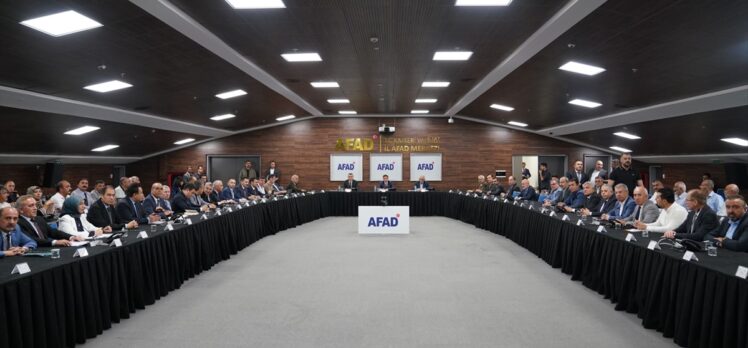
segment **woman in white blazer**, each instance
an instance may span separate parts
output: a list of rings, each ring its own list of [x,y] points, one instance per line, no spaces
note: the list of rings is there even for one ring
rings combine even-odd
[[[100,235],[106,232],[111,232],[111,227],[97,228],[88,221],[84,212],[86,208],[85,203],[77,197],[72,196],[64,200],[63,207],[63,213],[58,222],[58,230],[75,236],[86,238]]]

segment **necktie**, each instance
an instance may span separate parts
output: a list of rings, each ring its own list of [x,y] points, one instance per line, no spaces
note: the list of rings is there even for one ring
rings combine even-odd
[[[352,181],[349,181],[349,187],[352,188]]]
[[[40,229],[36,222],[32,220],[30,220],[32,226],[39,237],[41,239],[45,239],[45,236],[42,234]]]
[[[234,192],[231,188],[230,190],[232,199],[234,199],[235,198],[234,193]]]
[[[136,203],[133,201],[132,201],[135,213],[135,215],[138,219],[139,218],[139,214]]]
[[[635,216],[635,220],[639,220],[640,219],[641,207],[639,206],[637,206]]]
[[[605,206],[607,202],[608,201],[604,201],[600,208],[599,212],[603,212]]]
[[[10,233],[3,233],[4,237],[3,246],[3,250],[6,251],[10,248],[11,242],[10,237]]]
[[[88,194],[87,192],[83,192],[84,199],[84,203],[86,206],[87,208],[89,205],[88,200],[87,196],[88,198]]]
[[[696,211],[693,216],[690,231],[690,233],[693,233],[698,216],[699,212],[700,211]]]
[[[105,210],[106,210],[109,221],[109,225],[112,225],[113,223],[113,221],[110,208],[109,206],[105,204]]]

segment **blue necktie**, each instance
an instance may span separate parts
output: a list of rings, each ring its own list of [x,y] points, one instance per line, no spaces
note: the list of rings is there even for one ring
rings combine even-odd
[[[136,201],[132,201],[135,212],[136,217],[139,218],[139,215],[136,203],[134,202]]]

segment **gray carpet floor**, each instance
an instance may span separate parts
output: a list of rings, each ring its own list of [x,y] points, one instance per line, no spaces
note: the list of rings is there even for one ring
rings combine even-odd
[[[507,239],[451,219],[432,217],[411,219],[411,234],[404,236],[359,236],[356,232],[356,218],[331,218],[323,219],[265,238],[185,284],[178,290],[88,342],[88,347],[513,347],[677,347],[656,331],[644,329],[635,315],[615,311],[612,304]]]

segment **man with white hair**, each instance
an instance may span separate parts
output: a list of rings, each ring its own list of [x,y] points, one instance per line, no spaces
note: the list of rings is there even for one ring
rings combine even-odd
[[[641,221],[637,221],[633,224],[637,229],[655,232],[664,232],[673,230],[679,227],[686,220],[688,213],[685,208],[675,203],[675,196],[673,190],[669,188],[663,188],[658,191],[658,195],[656,196],[657,204],[662,210],[660,212],[656,221],[652,223],[645,223]]]
[[[677,181],[673,186],[676,198],[675,202],[680,205],[684,207],[687,207],[685,202],[687,198],[688,195],[685,183],[682,181]]]
[[[725,186],[724,191],[725,197],[733,196],[738,195],[740,194],[740,190],[738,186],[735,184],[727,184],[729,185]]]
[[[632,214],[624,218],[617,219],[620,223],[631,223],[638,221],[645,223],[653,223],[658,219],[660,212],[657,206],[648,199],[648,190],[643,186],[637,186],[634,190],[634,201],[636,205]]]
[[[221,180],[215,180],[212,184],[212,190],[209,194],[209,202],[215,204],[219,203],[222,199],[223,183]]]
[[[707,204],[716,212],[718,216],[726,216],[725,203],[724,199],[719,195],[713,191],[714,187],[714,183],[711,179],[703,180],[700,186],[700,190],[707,196]]]
[[[17,224],[19,216],[17,209],[7,204],[0,209],[0,258],[21,255],[25,254],[27,251],[36,249],[37,243],[22,232]]]

